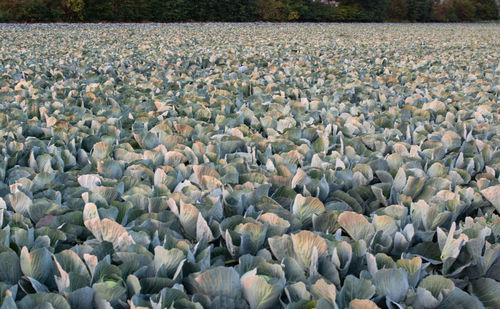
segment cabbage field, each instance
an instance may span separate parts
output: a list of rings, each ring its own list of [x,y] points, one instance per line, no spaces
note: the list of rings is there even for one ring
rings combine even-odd
[[[423,308],[500,308],[500,25],[328,24],[276,24],[83,25],[0,25],[0,309],[131,308],[322,308]]]

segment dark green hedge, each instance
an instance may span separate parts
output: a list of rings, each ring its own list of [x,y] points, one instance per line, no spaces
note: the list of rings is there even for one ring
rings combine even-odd
[[[498,20],[498,9],[494,0],[336,0],[224,0],[0,0],[0,22],[55,22],[59,21],[72,22],[144,22],[148,21],[159,22],[218,21],[231,22],[242,22],[261,21],[288,22],[292,21],[305,22],[344,22],[359,21],[363,22],[402,21],[428,22],[433,21],[448,22]]]

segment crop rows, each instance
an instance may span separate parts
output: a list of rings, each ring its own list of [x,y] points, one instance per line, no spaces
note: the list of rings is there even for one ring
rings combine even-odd
[[[114,25],[0,26],[0,308],[323,308],[500,308],[500,29],[499,25],[247,24],[188,24],[180,25]]]

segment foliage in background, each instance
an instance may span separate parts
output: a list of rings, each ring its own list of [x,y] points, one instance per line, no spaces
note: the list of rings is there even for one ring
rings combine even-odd
[[[61,1],[64,11],[65,9],[65,16],[67,16],[70,20],[75,21],[83,20],[83,12],[85,7],[85,3],[84,0],[63,0]]]
[[[447,22],[497,20],[499,15],[495,0],[342,0],[335,1],[329,0],[149,0],[0,0],[0,22],[49,22],[60,21],[73,22],[77,21],[94,22],[102,21],[109,22],[184,22],[188,21],[241,22],[261,21],[278,22],[321,22],[339,22],[362,21],[366,22],[399,21],[427,22],[432,21]]]
[[[388,0],[388,5],[386,13],[386,19],[390,21],[399,21],[404,20],[407,18],[408,14],[408,2],[405,0]]]

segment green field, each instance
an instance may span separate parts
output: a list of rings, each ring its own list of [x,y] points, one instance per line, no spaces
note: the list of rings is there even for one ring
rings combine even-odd
[[[0,25],[0,308],[73,308],[378,308],[500,308],[500,26],[496,24],[267,24],[83,25]]]

